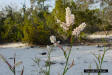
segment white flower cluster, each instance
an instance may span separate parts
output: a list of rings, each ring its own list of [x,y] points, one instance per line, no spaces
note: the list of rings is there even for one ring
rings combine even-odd
[[[84,24],[83,22],[80,26],[79,24],[79,27],[77,27],[72,31],[72,35],[78,36],[79,35],[81,31],[83,31],[86,26],[85,22]]]
[[[75,18],[73,14],[72,15],[69,7],[67,7],[66,10],[66,24],[69,28],[69,26],[74,24],[74,20]]]
[[[56,43],[56,37],[52,35],[51,37],[50,35],[50,39],[51,43]]]
[[[69,30],[69,27],[74,24],[74,20],[75,18],[73,14],[72,15],[69,7],[67,7],[66,10],[66,23],[62,22],[59,20],[57,20],[57,23],[60,23],[60,25],[65,31]],[[73,37],[74,36],[78,36],[79,35],[81,31],[83,31],[86,26],[85,22],[84,24],[83,22],[80,26],[79,24],[79,27],[76,27],[72,32]]]
[[[72,15],[69,7],[67,7],[66,10],[66,16],[65,20],[66,18],[66,23],[62,22],[59,20],[57,20],[57,23],[60,23],[60,25],[65,31],[69,30],[70,25],[73,25],[74,24],[74,20],[75,18],[73,14]]]

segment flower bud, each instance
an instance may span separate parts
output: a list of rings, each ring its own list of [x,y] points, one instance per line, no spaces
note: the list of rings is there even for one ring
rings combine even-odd
[[[50,35],[50,39],[51,43],[56,43],[56,37],[52,35],[51,37]]]

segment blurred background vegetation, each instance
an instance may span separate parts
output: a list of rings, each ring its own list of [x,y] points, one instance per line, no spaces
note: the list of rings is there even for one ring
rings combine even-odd
[[[49,44],[49,36],[52,35],[56,35],[59,40],[65,38],[65,40],[69,39],[69,36],[70,35],[66,36],[63,35],[64,33],[62,29],[59,24],[56,23],[56,20],[59,19],[64,22],[65,20],[65,9],[66,7],[70,7],[72,12],[75,16],[75,21],[74,19],[75,25],[74,23],[74,28],[81,24],[83,22],[85,22],[87,25],[86,29],[81,34],[81,35],[85,35],[85,33],[89,34],[93,33],[97,31],[110,30],[112,29],[112,1],[110,0],[98,0],[101,2],[100,7],[99,9],[92,9],[88,6],[95,3],[95,1],[93,0],[79,0],[75,1],[71,0],[55,0],[55,6],[53,10],[51,11],[49,11],[49,9],[50,5],[45,5],[45,2],[47,2],[47,0],[30,0],[31,5],[30,9],[29,7],[28,9],[24,3],[23,6],[19,11],[14,10],[12,6],[7,6],[1,11],[0,12],[0,41],[3,42],[26,42],[32,44]],[[69,34],[69,31],[68,33]]]

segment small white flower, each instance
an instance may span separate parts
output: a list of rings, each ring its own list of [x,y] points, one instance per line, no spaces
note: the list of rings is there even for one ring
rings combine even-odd
[[[58,44],[60,44],[60,41],[57,41]]]
[[[57,44],[60,44],[60,41],[58,41],[52,45],[54,45],[56,48]]]
[[[51,37],[50,35],[50,39],[51,43],[56,43],[56,38],[53,34]]]
[[[78,36],[79,35],[81,31],[83,31],[86,26],[85,22],[84,24],[83,22],[80,26],[79,24],[79,27],[77,27],[72,31],[72,35]]]

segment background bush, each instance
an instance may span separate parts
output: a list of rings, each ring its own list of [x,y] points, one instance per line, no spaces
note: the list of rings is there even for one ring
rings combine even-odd
[[[72,12],[75,16],[75,21],[74,19],[75,25],[74,23],[73,28],[77,27],[79,25],[83,22],[84,22],[88,25],[87,26],[84,32],[83,31],[83,35],[86,33],[92,33],[97,31],[101,31],[105,29],[106,30],[110,30],[112,26],[111,27],[111,23],[108,19],[112,17],[107,17],[107,20],[102,18],[102,16],[104,17],[106,11],[103,11],[106,9],[107,11],[107,8],[106,8],[103,10],[98,9],[92,10],[88,9],[87,5],[87,1],[86,4],[84,1],[82,4],[78,4],[78,2],[64,2],[64,0],[56,0],[55,4],[55,8],[51,11],[53,12],[49,12],[48,7],[49,9],[49,6],[44,4],[44,2],[47,0],[34,0],[36,1],[31,0],[31,7],[27,9],[25,3],[22,8],[18,11],[14,10],[13,7],[9,6],[5,7],[4,10],[0,11],[0,41],[7,42],[25,42],[33,44],[46,44],[50,43],[49,40],[48,41],[50,35],[52,35],[52,34],[57,36],[57,38],[61,40],[62,38],[66,39],[64,41],[69,39],[70,35],[71,32],[69,32],[68,31],[67,36],[62,35],[65,34],[59,24],[56,23],[57,18],[58,19],[65,23],[65,8],[69,6],[72,11]],[[110,13],[111,15],[111,11],[107,13]],[[111,4],[110,5],[111,7]],[[102,13],[104,14],[101,14]]]

